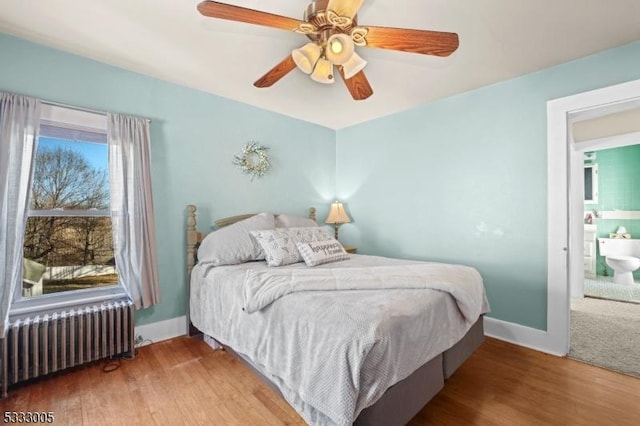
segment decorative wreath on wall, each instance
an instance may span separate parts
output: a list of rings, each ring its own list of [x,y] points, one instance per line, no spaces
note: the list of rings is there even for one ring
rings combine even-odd
[[[233,164],[240,168],[243,173],[250,175],[252,181],[255,177],[262,177],[271,167],[267,151],[269,148],[261,145],[256,142],[248,142],[241,153],[234,156]]]

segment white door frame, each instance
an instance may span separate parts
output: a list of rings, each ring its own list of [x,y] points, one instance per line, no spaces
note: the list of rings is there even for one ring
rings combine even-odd
[[[570,135],[570,120],[578,116],[591,117],[604,115],[620,108],[623,104],[640,102],[640,79],[630,82],[591,91],[550,101],[547,104],[547,121],[548,129],[547,150],[548,164],[547,179],[548,197],[547,228],[548,244],[547,265],[548,269],[547,292],[547,331],[543,351],[563,356],[569,352],[569,284],[583,275],[583,205],[582,192],[578,190],[583,183],[581,174],[583,165],[582,154],[585,148],[596,146],[600,148],[623,144],[610,140],[595,141],[577,149]]]

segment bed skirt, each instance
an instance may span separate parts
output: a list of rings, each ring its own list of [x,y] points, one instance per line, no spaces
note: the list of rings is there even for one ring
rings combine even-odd
[[[389,388],[377,402],[363,410],[353,424],[359,426],[386,426],[405,425],[444,387],[444,383],[481,344],[484,340],[483,315],[474,324],[461,340],[449,349],[438,355],[419,368],[408,377]],[[251,362],[228,346],[222,344],[223,348],[234,355],[251,369],[256,376],[279,395],[282,396],[277,386],[268,379],[253,366]]]

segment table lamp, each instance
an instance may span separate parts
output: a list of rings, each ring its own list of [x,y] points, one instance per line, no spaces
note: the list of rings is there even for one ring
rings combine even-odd
[[[340,224],[352,222],[345,211],[342,202],[336,201],[331,204],[330,210],[328,216],[324,222],[328,224],[333,224],[335,228],[335,239],[338,240],[338,227]]]

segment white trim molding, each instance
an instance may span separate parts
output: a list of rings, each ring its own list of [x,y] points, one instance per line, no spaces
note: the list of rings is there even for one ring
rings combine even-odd
[[[187,320],[185,315],[171,319],[157,322],[138,326],[135,326],[135,336],[141,336],[145,342],[151,342],[155,343],[161,341],[166,340],[185,335],[186,325]]]
[[[598,211],[598,217],[603,219],[624,220],[640,220],[640,211],[625,211],[618,210],[614,211]],[[640,142],[640,138],[638,141]]]
[[[525,347],[563,357],[566,353],[558,352],[554,352],[553,349],[548,347],[547,337],[547,332],[513,323],[508,322],[485,316],[484,321],[484,331],[485,335],[494,338]]]
[[[603,138],[589,140],[577,143],[576,144],[579,148],[585,151],[596,149],[600,150],[609,148],[613,148],[625,146],[636,145],[640,139],[640,131],[631,133]]]

